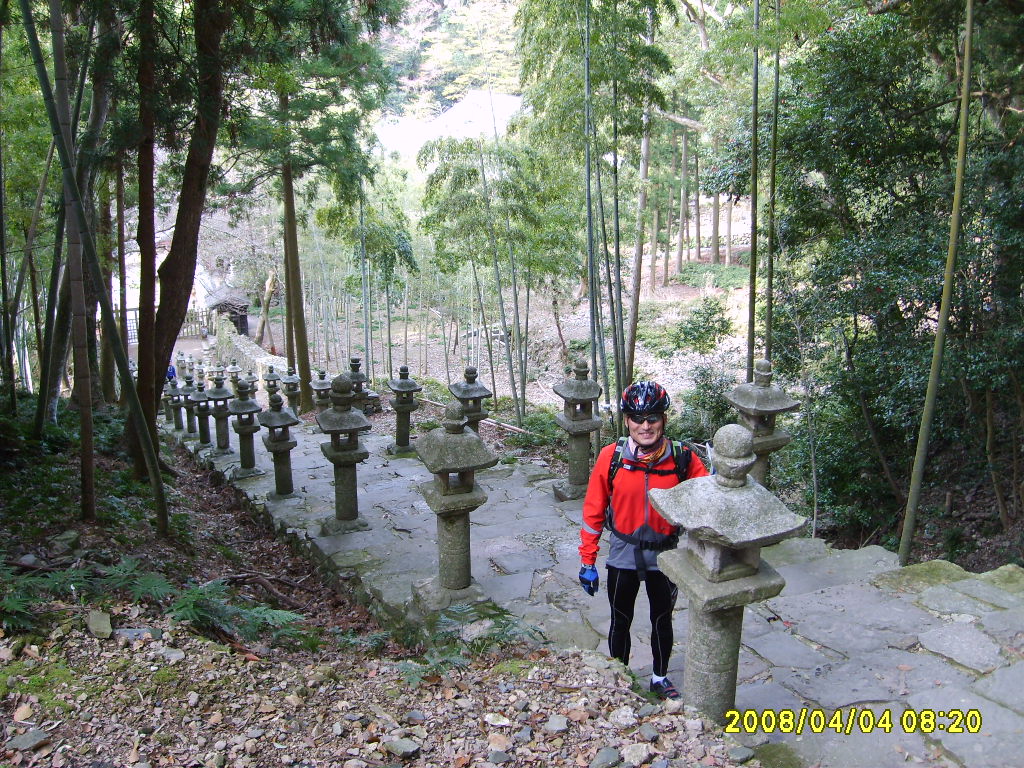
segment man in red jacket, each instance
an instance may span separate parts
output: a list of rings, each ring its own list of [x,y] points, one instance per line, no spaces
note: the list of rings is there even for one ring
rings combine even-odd
[[[630,628],[641,581],[646,582],[652,629],[653,672],[650,690],[663,698],[679,698],[679,693],[666,676],[673,640],[672,613],[678,594],[677,587],[657,568],[657,554],[678,544],[678,531],[652,508],[646,492],[653,488],[670,488],[687,479],[708,475],[703,463],[686,448],[665,438],[664,431],[670,399],[665,389],[655,382],[642,381],[632,384],[621,394],[620,409],[626,418],[629,436],[603,448],[595,462],[584,501],[580,551],[582,565],[579,576],[583,589],[591,596],[597,592],[599,579],[595,565],[601,533],[606,524],[611,533],[607,567],[607,588],[611,610],[611,624],[608,637],[610,655],[628,665],[630,648]]]

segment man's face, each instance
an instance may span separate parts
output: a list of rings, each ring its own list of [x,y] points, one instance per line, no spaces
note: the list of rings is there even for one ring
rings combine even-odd
[[[665,420],[663,414],[630,414],[625,418],[630,437],[640,446],[646,449],[654,446],[660,441],[664,433]],[[634,420],[642,420],[639,424]]]

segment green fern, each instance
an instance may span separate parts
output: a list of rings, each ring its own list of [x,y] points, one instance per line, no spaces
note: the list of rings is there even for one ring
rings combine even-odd
[[[277,630],[279,635],[282,630],[297,631],[296,625],[303,621],[303,616],[292,612],[274,609],[261,604],[235,604],[230,601],[231,595],[227,585],[218,579],[207,584],[186,589],[171,606],[168,613],[177,621],[187,621],[200,631],[218,631],[250,641],[255,639],[265,632]]]
[[[143,573],[127,587],[127,591],[133,600],[138,601],[143,600],[160,601],[174,593],[175,589],[171,583],[159,573]]]
[[[87,571],[79,569],[66,569],[48,573],[43,581],[42,590],[54,595],[64,595],[79,599],[92,594],[95,590],[93,579]]]

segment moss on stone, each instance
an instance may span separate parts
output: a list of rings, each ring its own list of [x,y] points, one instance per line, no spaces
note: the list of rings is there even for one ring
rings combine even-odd
[[[918,594],[930,587],[961,580],[971,575],[959,566],[944,560],[933,560],[884,572],[876,576],[871,583],[880,589],[896,592],[906,592]]]
[[[1014,564],[1008,564],[986,573],[979,574],[977,578],[1011,593],[1024,595],[1024,568]]]

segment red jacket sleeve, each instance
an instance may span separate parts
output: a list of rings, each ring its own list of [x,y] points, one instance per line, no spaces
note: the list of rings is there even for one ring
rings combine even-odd
[[[583,520],[580,532],[581,543],[579,549],[582,564],[594,564],[599,550],[599,541],[604,525],[609,498],[608,477],[612,458],[616,445],[612,443],[602,449],[598,456],[591,474],[583,506]]]

